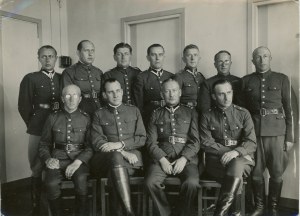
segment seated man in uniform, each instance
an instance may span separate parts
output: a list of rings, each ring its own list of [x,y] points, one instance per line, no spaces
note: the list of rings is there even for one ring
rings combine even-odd
[[[47,120],[43,129],[39,149],[39,154],[42,160],[46,165],[46,172],[45,179],[46,191],[52,216],[59,216],[63,215],[60,208],[60,184],[63,179],[72,179],[75,186],[76,195],[75,216],[86,216],[87,212],[87,206],[86,206],[88,187],[87,186],[87,177],[89,172],[88,163],[93,153],[89,142],[90,128],[90,118],[88,114],[78,109],[78,106],[81,100],[81,93],[79,88],[75,85],[67,85],[62,92],[62,100],[64,104],[64,110],[59,111],[50,115]]]
[[[110,78],[105,81],[103,85],[103,97],[107,100],[108,104],[96,111],[93,119],[91,135],[92,137],[92,144],[96,153],[91,162],[92,173],[98,177],[109,176],[109,180],[112,185],[113,208],[112,209],[113,215],[124,215],[122,212],[122,206],[126,213],[125,215],[134,215],[131,202],[130,195],[129,175],[132,175],[143,166],[141,153],[138,149],[145,145],[146,134],[141,115],[138,108],[132,105],[124,104],[122,102],[123,91],[119,82],[115,78]]]
[[[154,205],[155,215],[166,216],[171,215],[171,209],[164,191],[164,180],[169,176],[178,176],[182,182],[179,198],[179,204],[173,213],[173,215],[188,216],[193,215],[193,201],[199,186],[199,182],[198,159],[197,154],[200,148],[200,144],[198,128],[198,118],[195,109],[179,103],[181,94],[181,90],[177,81],[171,77],[163,82],[162,87],[162,96],[166,102],[166,106],[157,109],[152,113],[147,134],[146,146],[152,160],[145,177],[145,185],[147,190],[152,198]]]
[[[212,97],[215,102],[216,106],[203,113],[200,119],[199,129],[201,144],[201,148],[203,148],[206,154],[206,172],[217,180],[221,180],[222,185],[214,215],[217,216],[226,216],[232,204],[231,215],[241,215],[241,193],[243,182],[243,175],[249,175],[254,165],[254,153],[256,150],[256,138],[253,123],[249,112],[245,109],[232,104],[233,91],[231,83],[226,80],[222,79],[217,81],[213,85],[213,90]],[[232,205],[236,198],[235,205]]]

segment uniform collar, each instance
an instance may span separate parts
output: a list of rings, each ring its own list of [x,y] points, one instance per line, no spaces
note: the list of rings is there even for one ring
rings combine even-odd
[[[228,108],[224,109],[219,108],[221,107],[215,106],[216,111],[217,110],[219,110],[217,111],[223,113],[227,114],[231,112],[233,108],[233,104],[231,104]]]
[[[175,105],[177,106],[171,107],[165,106],[165,107],[170,113],[174,113],[180,106],[180,104]]]
[[[69,118],[70,118],[79,114],[80,112],[81,111],[77,108],[74,112],[71,113],[67,112],[63,107],[63,111],[66,117]]]
[[[119,106],[113,106],[109,104],[107,105],[107,109],[111,112],[116,112],[114,111],[121,112],[124,110],[124,106],[122,102]]]
[[[183,69],[186,71],[190,73],[195,76],[196,76],[198,72],[197,69],[198,68],[193,69],[187,66]]]
[[[87,70],[90,70],[92,68],[92,64],[89,65],[85,64],[79,60],[77,64]]]
[[[256,74],[260,77],[264,78],[268,77],[271,73],[271,69],[267,70],[269,71],[263,72],[256,72]]]
[[[118,66],[117,64],[116,68],[117,70],[125,74],[129,73],[128,72],[128,70],[130,66],[129,66],[125,68],[121,66]]]
[[[161,69],[154,69],[150,67],[149,70],[151,72],[157,76],[160,77],[158,76],[162,76],[163,72],[163,71],[162,67]]]
[[[54,75],[55,75],[55,71],[54,70],[50,71],[42,70],[41,68],[41,72],[47,76],[51,79],[53,79]]]
[[[217,73],[217,76],[222,78],[226,78],[231,75],[230,72],[226,75],[219,73]]]

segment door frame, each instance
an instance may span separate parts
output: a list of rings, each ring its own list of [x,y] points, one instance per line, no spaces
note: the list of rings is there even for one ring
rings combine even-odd
[[[3,70],[3,51],[4,50],[0,49],[0,100],[0,182],[6,182],[7,178],[6,177],[6,163],[5,134],[5,130],[4,105],[4,101]],[[42,20],[26,16],[16,14],[0,10],[0,27],[2,30],[2,17],[5,17],[23,21],[33,23],[37,25],[37,36],[39,39],[39,44],[41,47],[42,43]],[[2,35],[0,32],[0,47],[4,47],[2,45]]]
[[[180,39],[179,49],[182,51],[184,49],[185,45],[185,9],[183,8],[179,8],[177,9],[169,10],[139,15],[122,18],[121,19],[121,37],[122,41],[126,43],[130,43],[131,41],[131,31],[130,29],[132,25],[157,21],[161,21],[171,19],[179,19],[179,23],[178,27],[180,32],[180,36],[181,40]],[[180,57],[179,61],[181,62],[181,69],[183,66],[183,62],[181,61],[182,57],[182,52],[181,52],[180,53]]]
[[[248,12],[248,17],[247,22],[248,30],[247,53],[247,59],[248,65],[247,70],[247,74],[249,74],[253,72],[252,67],[252,60],[251,62],[252,56],[252,52],[258,45],[258,26],[259,22],[258,17],[258,7],[263,6],[277,4],[288,2],[295,2],[295,0],[248,0],[248,4],[247,8]]]

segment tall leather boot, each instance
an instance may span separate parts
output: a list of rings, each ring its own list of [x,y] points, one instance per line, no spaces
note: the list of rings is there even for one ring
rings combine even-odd
[[[241,179],[236,177],[230,176],[225,176],[220,192],[219,197],[217,203],[216,209],[214,213],[214,216],[227,216],[227,213],[235,197],[241,182]]]
[[[268,205],[269,215],[272,216],[277,216],[279,215],[278,210],[278,206],[279,200],[281,193],[283,182],[284,181],[279,182],[275,182],[270,179],[269,182],[269,190],[268,201]]]
[[[40,177],[32,177],[31,180],[31,190],[32,208],[32,215],[35,216],[39,216],[40,214],[40,202],[41,196],[42,182],[42,178]]]
[[[51,212],[52,216],[62,216],[61,211],[61,206],[60,208],[61,203],[61,199],[59,198],[52,200],[48,200],[49,205]]]
[[[239,216],[243,215],[241,213],[241,196],[242,196],[241,194],[237,194],[230,208],[230,212],[229,215],[232,216]]]
[[[89,215],[88,209],[87,206],[87,195],[76,195],[75,210],[75,216],[85,216]]]
[[[252,216],[260,216],[264,215],[265,203],[265,185],[264,181],[260,181],[252,180],[253,190],[254,199],[255,205],[255,210],[249,215]]]
[[[119,197],[119,199],[121,202],[126,212],[126,215],[129,216],[133,216],[135,215],[132,208],[131,199],[130,195],[131,195],[130,191],[130,187],[129,178],[126,168],[125,168],[121,166],[117,166],[117,167],[112,168],[111,173],[112,182],[114,186],[114,188]]]

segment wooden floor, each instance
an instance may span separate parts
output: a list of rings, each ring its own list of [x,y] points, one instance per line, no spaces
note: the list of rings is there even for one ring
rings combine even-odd
[[[30,183],[29,179],[11,184],[2,184],[1,187],[1,212],[3,216],[31,216],[30,208],[31,204],[30,191]],[[286,216],[294,216],[298,215],[298,209],[281,209],[281,214],[279,215]],[[64,216],[72,216],[72,208],[70,208],[75,204],[69,200],[69,203],[64,203]],[[39,216],[47,216],[46,210]],[[69,209],[68,206],[71,206]]]

